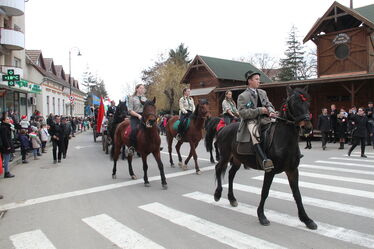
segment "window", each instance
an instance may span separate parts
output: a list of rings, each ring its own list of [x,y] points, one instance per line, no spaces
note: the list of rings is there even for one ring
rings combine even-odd
[[[14,66],[18,68],[21,68],[21,59],[14,57]]]
[[[335,55],[337,58],[342,60],[347,58],[348,57],[350,52],[349,48],[347,44],[339,44],[335,49]]]
[[[49,116],[50,112],[50,100],[49,96],[46,96],[47,100],[46,98],[47,108],[47,113]]]
[[[52,106],[53,114],[56,115],[55,102],[55,97],[53,97],[52,100]]]
[[[62,115],[61,114],[60,110],[61,112],[60,105],[60,98],[58,98],[58,104],[57,102],[58,108],[58,115]]]
[[[65,101],[63,98],[62,103],[62,111],[63,115],[66,115],[65,110]]]
[[[20,110],[19,112],[20,116],[25,115],[27,115],[27,95],[24,93],[19,93],[20,106]]]

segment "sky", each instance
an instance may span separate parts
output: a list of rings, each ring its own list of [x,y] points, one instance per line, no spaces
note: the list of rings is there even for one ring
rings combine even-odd
[[[41,49],[45,58],[53,57],[55,65],[63,65],[65,73],[69,73],[69,50],[72,55],[71,64],[73,77],[80,79],[84,71],[89,70],[103,79],[110,98],[117,101],[125,96],[136,83],[141,83],[141,71],[152,66],[161,54],[167,55],[170,49],[175,49],[182,42],[188,47],[191,60],[197,55],[202,55],[226,59],[232,59],[249,56],[256,53],[266,53],[273,57],[282,58],[286,47],[286,40],[293,24],[297,29],[301,42],[318,18],[324,14],[334,1],[330,0],[263,0],[259,1],[241,0],[143,0],[130,1],[119,0],[30,0],[26,2],[25,17],[26,49]],[[374,0],[354,0],[354,8],[360,7],[374,3]],[[339,3],[349,7],[350,0],[340,0]],[[308,49],[316,46],[310,41],[306,45]],[[83,56],[76,56],[79,48]]]

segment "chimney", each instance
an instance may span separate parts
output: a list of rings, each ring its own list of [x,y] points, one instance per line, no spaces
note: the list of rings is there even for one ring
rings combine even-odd
[[[350,0],[350,8],[353,9],[353,0]]]

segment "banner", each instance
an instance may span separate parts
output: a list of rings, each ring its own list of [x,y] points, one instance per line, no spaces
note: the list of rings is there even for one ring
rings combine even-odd
[[[103,98],[100,98],[100,104],[97,117],[97,133],[101,133],[101,128],[103,121],[105,113],[104,103]]]

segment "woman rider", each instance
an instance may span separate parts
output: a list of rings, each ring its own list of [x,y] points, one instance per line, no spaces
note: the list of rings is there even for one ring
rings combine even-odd
[[[222,107],[224,120],[226,125],[230,124],[236,117],[239,117],[239,113],[237,109],[236,105],[233,99],[232,98],[232,93],[229,89],[225,94],[225,98],[222,103]]]
[[[184,134],[185,130],[186,122],[192,113],[194,112],[195,108],[194,102],[192,97],[190,97],[190,92],[191,92],[189,88],[184,88],[183,91],[183,95],[180,99],[179,101],[180,113],[180,123],[178,127],[178,131],[176,137],[176,138],[179,142],[182,138]]]

